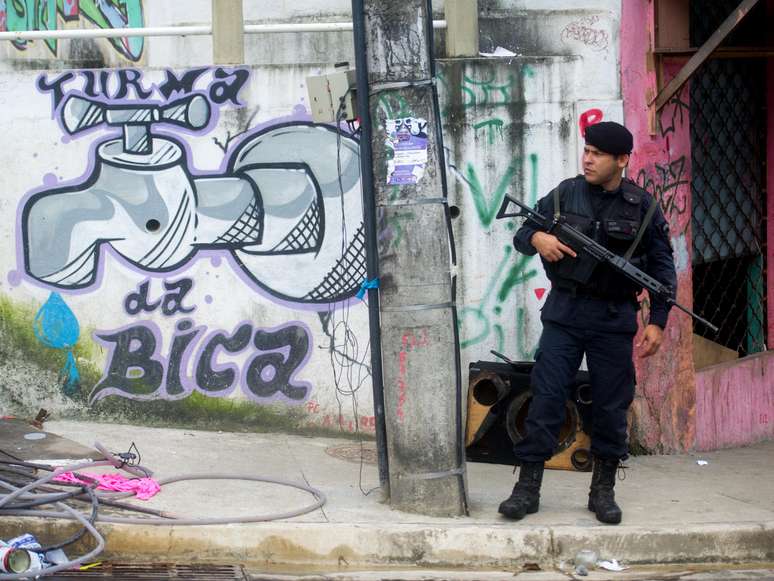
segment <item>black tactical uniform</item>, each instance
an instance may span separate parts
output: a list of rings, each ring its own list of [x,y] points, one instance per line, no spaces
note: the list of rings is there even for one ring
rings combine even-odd
[[[532,397],[526,422],[526,437],[513,447],[520,466],[519,478],[509,498],[502,502],[498,511],[510,518],[519,519],[538,510],[544,462],[555,453],[559,431],[564,419],[566,399],[573,394],[568,393],[585,353],[592,386],[592,416],[591,451],[595,463],[587,507],[603,522],[618,524],[623,514],[614,497],[615,474],[620,460],[627,456],[627,411],[634,397],[635,376],[632,358],[634,336],[637,330],[638,286],[606,264],[598,263],[581,249],[575,248],[578,257],[565,256],[554,263],[541,258],[552,287],[540,314],[543,328],[531,377]],[[544,216],[559,215],[569,223],[617,254],[625,257],[649,275],[672,289],[676,289],[676,275],[666,220],[652,196],[625,178],[615,191],[609,192],[579,176],[565,181],[537,203],[537,211]],[[633,137],[622,125],[612,122],[602,122],[586,128],[585,140],[591,154],[627,155],[632,151]],[[516,232],[514,247],[528,256],[537,252],[530,239],[544,226],[528,221]],[[662,298],[651,296],[650,323],[665,328],[670,307]],[[593,163],[588,168],[595,176]]]
[[[533,462],[548,460],[555,451],[559,429],[564,419],[564,403],[568,396],[565,386],[570,386],[585,353],[591,378],[593,407],[592,455],[599,458],[622,459],[627,455],[627,411],[634,394],[633,338],[637,330],[638,288],[630,280],[607,265],[596,263],[587,253],[579,252],[577,258],[566,256],[556,263],[542,261],[553,286],[540,313],[543,328],[532,376],[533,395],[527,421],[527,437],[514,448],[520,461]],[[555,198],[558,193],[561,214],[573,225],[619,255],[625,255],[632,245],[651,205],[653,214],[631,256],[631,261],[645,272],[669,287],[676,288],[676,277],[667,223],[657,203],[651,195],[625,178],[615,192],[606,192],[599,186],[588,184],[582,175],[565,181],[537,203],[537,211],[548,217],[555,212]],[[529,239],[542,227],[527,221],[516,233],[513,244],[518,251],[528,255],[537,253]],[[663,299],[651,297],[650,323],[665,328],[669,307]]]

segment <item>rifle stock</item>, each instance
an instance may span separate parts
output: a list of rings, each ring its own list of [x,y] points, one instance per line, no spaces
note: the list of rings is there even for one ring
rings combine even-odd
[[[611,251],[565,222],[559,218],[547,218],[507,193],[497,214],[498,219],[510,217],[525,217],[556,236],[564,243],[572,247],[586,252],[599,262],[605,262],[634,282],[686,313],[716,333],[719,329],[707,320],[681,305],[675,299],[671,289],[638,268],[624,258]],[[521,210],[515,213],[507,213],[510,202],[514,204]]]

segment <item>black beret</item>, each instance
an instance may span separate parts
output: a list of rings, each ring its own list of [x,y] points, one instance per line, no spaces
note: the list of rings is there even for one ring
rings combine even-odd
[[[586,144],[591,145],[606,153],[615,155],[630,154],[633,148],[633,135],[623,126],[615,122],[606,121],[594,124],[587,127],[585,131],[585,140]]]

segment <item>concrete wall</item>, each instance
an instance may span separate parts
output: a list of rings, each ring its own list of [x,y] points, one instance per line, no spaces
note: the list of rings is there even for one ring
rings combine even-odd
[[[560,180],[578,174],[582,147],[581,128],[585,124],[606,120],[623,121],[616,49],[620,15],[618,3],[601,1],[576,4],[524,2],[483,3],[482,10],[482,50],[491,51],[499,45],[518,54],[513,57],[440,61],[441,101],[450,188],[450,203],[460,211],[453,224],[459,264],[458,298],[463,371],[472,360],[495,360],[492,349],[518,360],[532,360],[540,333],[539,311],[550,286],[537,257],[520,256],[513,250],[512,241],[517,221],[494,219],[506,192],[531,204],[549,192]],[[486,45],[485,34],[495,33],[494,22],[504,19],[516,26],[510,35]],[[523,28],[535,27],[540,20],[540,42],[523,46]],[[591,41],[591,37],[608,39],[605,47]],[[581,34],[585,28],[597,30],[597,35]]]
[[[2,399],[4,409],[29,414],[44,406],[59,414],[94,414],[135,422],[200,421],[223,425],[374,430],[366,306],[350,298],[363,278],[356,238],[360,217],[359,187],[351,173],[358,160],[351,139],[343,138],[345,230],[335,175],[336,149],[330,130],[303,125],[272,132],[277,126],[307,121],[305,77],[351,57],[351,33],[248,35],[245,58],[252,66],[220,69],[211,66],[211,39],[204,37],[38,42],[0,47],[0,96],[8,143],[0,158],[7,171],[0,207],[10,219],[0,225],[0,297],[3,316]],[[531,202],[578,169],[580,125],[606,119],[622,120],[617,50],[620,8],[614,0],[575,2],[489,2],[482,6],[482,49],[512,48],[518,56],[440,63],[442,119],[449,163],[450,202],[460,211],[454,223],[459,260],[459,306],[464,374],[470,361],[492,359],[491,348],[523,360],[533,357],[539,334],[538,314],[548,286],[537,259],[516,256],[510,244],[515,224],[493,219],[506,190]],[[163,123],[153,133],[177,143],[183,156],[168,169],[157,159],[129,174],[104,163],[122,129],[103,125],[101,111],[78,102],[78,97],[125,107],[140,99],[164,107],[197,93],[208,102],[213,118],[197,131]],[[59,2],[54,18],[24,21],[27,28],[98,26],[201,24],[211,21],[210,0],[177,3],[124,0],[100,2]],[[328,2],[324,11],[312,2],[245,3],[247,22],[348,21],[349,0]],[[283,241],[306,217],[314,197],[325,220],[313,251],[290,253]],[[309,294],[330,272],[342,285],[312,300]],[[263,239],[245,229],[257,207],[263,211]],[[386,96],[382,104],[391,116],[401,116],[401,105]],[[22,28],[18,11],[25,2],[13,6],[12,27]],[[190,88],[171,91],[175,79],[188,79]],[[443,4],[434,3],[435,18],[443,18]],[[174,238],[175,252],[166,251],[168,238]],[[517,27],[502,37],[503,23]]]
[[[533,360],[540,332],[539,312],[549,286],[538,257],[519,256],[513,249],[512,240],[517,224],[516,220],[496,220],[495,216],[506,193],[532,204],[548,193],[560,180],[578,174],[581,122],[606,119],[621,121],[621,103],[611,94],[597,93],[598,100],[590,100],[578,77],[587,73],[583,60],[577,57],[522,57],[511,59],[442,61],[443,90],[441,99],[451,184],[450,202],[461,211],[453,223],[458,256],[461,341],[464,370],[470,361],[493,360],[492,349],[516,359]]]

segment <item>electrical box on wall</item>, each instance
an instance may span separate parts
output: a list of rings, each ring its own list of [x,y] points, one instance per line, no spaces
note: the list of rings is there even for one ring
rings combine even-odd
[[[349,68],[349,63],[338,63],[334,72],[317,76],[307,77],[306,82],[310,107],[314,121],[320,123],[335,122],[338,114],[340,119],[351,121],[356,119],[357,115],[355,103],[355,70]],[[341,100],[343,96],[343,111],[340,113]]]

